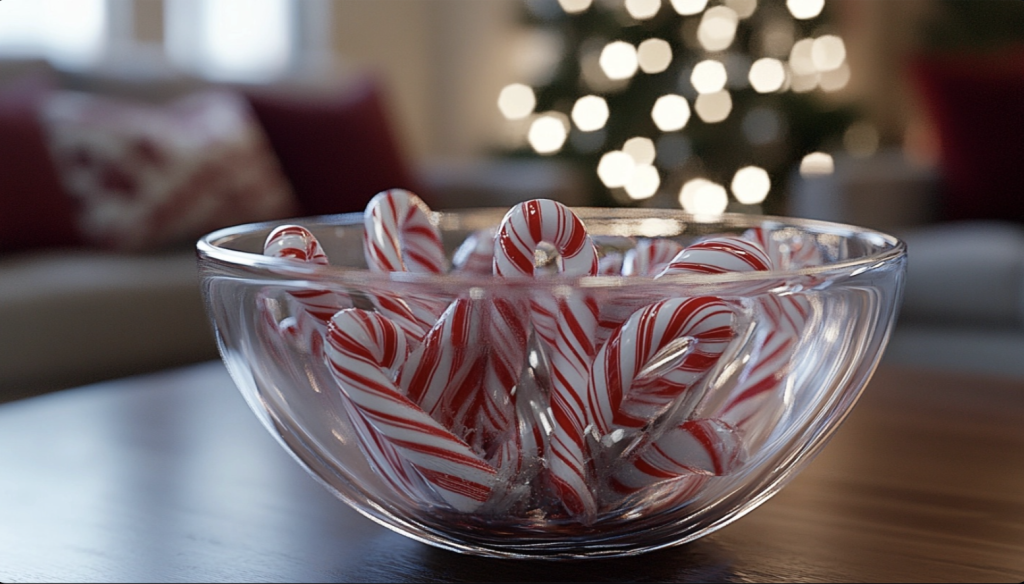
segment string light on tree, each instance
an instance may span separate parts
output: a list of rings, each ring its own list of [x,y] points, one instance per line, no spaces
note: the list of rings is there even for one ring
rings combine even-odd
[[[765,169],[755,166],[748,166],[738,170],[735,174],[730,185],[733,195],[741,204],[754,205],[762,203],[769,193],[771,186],[770,176]]]
[[[639,67],[644,73],[651,74],[656,74],[667,70],[672,61],[673,55],[671,46],[666,40],[659,38],[653,38],[642,41],[638,46],[637,51],[638,63]]]
[[[671,0],[672,7],[679,15],[686,16],[698,14],[704,10],[707,5],[707,0]]]
[[[652,109],[651,116],[658,129],[664,132],[671,132],[680,130],[685,127],[688,122],[691,115],[689,104],[683,96],[675,94],[670,94],[659,97],[656,101]]]
[[[590,132],[598,130],[604,127],[609,117],[609,110],[606,99],[592,94],[578,99],[574,105],[571,114],[572,120],[581,131]]]
[[[661,0],[625,0],[625,7],[630,16],[638,20],[647,20],[654,17],[661,8]]]
[[[513,83],[503,88],[499,95],[498,102],[498,106],[501,112],[506,119],[513,120],[523,119],[532,114],[536,105],[536,98],[533,89],[521,83]]]
[[[602,70],[609,79],[615,80],[628,79],[634,76],[639,66],[636,47],[629,43],[622,41],[614,41],[605,46],[600,55],[599,62]]]
[[[786,4],[789,11],[794,18],[801,20],[807,20],[815,18],[820,15],[824,7],[825,0],[787,0]]]
[[[563,114],[556,112],[549,112],[537,117],[531,124],[527,137],[529,144],[538,154],[547,155],[557,153],[563,146],[568,135],[567,123]]]

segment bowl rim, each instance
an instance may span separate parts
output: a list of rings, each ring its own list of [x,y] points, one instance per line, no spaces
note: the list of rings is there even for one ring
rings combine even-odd
[[[211,260],[222,265],[247,270],[251,276],[253,270],[273,279],[327,280],[348,283],[399,282],[441,286],[484,287],[500,282],[502,286],[536,285],[593,288],[670,284],[689,285],[774,282],[785,280],[812,278],[816,280],[843,275],[854,275],[903,259],[907,251],[905,241],[895,236],[869,228],[823,220],[760,214],[730,213],[702,216],[671,209],[586,207],[570,207],[583,220],[611,215],[625,219],[673,219],[688,225],[720,225],[724,228],[750,228],[760,226],[803,228],[820,234],[869,239],[881,249],[875,253],[840,261],[795,269],[711,274],[680,274],[662,277],[601,275],[583,276],[550,275],[542,278],[496,278],[492,276],[464,273],[429,274],[404,272],[379,273],[368,268],[301,262],[233,249],[226,247],[231,241],[254,232],[291,224],[307,227],[341,227],[363,225],[363,212],[319,215],[240,224],[215,230],[200,237],[195,246],[200,260]],[[478,208],[437,210],[432,212],[431,221],[440,226],[446,218],[471,215],[504,215],[508,209],[482,207]]]

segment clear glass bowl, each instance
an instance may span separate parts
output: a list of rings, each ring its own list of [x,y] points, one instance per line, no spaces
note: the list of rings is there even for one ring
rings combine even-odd
[[[262,256],[264,240],[277,223],[244,225],[216,231],[197,242],[202,288],[224,361],[247,403],[272,435],[327,489],[369,518],[410,537],[449,550],[494,557],[582,558],[630,555],[692,541],[731,523],[774,495],[818,453],[854,405],[877,364],[893,326],[902,295],[906,256],[904,243],[891,236],[852,226],[777,217],[726,215],[708,221],[670,210],[574,209],[605,252],[632,238],[666,237],[686,245],[715,234],[740,234],[753,227],[766,227],[777,251],[812,250],[818,265],[758,272],[678,275],[664,278],[607,276],[507,279],[468,274],[373,273],[365,267],[361,214],[329,216],[292,221],[312,231],[332,263],[318,265]],[[501,474],[481,506],[468,510],[450,504],[414,475],[411,494],[395,487],[369,449],[365,419],[354,420],[353,407],[325,362],[322,331],[284,335],[303,309],[297,299],[311,292],[337,299],[338,309],[352,306],[373,312],[380,297],[445,305],[458,300],[489,307],[499,298],[519,305],[556,298],[589,298],[614,325],[636,310],[667,299],[715,296],[733,309],[733,336],[719,358],[680,397],[662,405],[645,425],[602,435],[586,427],[586,472],[595,508],[586,514],[569,512],[551,483],[552,448]],[[717,429],[729,458],[719,469],[697,464],[659,480],[641,472],[641,485],[621,490],[615,481],[636,478],[638,465],[658,441],[689,420],[729,420]],[[517,385],[514,432],[551,440],[551,356],[525,308],[521,314],[528,334]],[[470,234],[500,224],[503,209],[434,214],[449,256]],[[780,326],[770,308],[781,300],[803,311],[784,350],[770,339]],[[682,341],[636,375],[657,382],[693,347]],[[483,352],[499,350],[484,333],[471,343]],[[740,419],[732,409],[740,393],[752,394]],[[466,437],[466,443],[490,461],[489,447]]]

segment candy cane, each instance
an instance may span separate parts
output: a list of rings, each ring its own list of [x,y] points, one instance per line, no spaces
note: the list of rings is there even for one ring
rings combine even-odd
[[[596,351],[593,342],[597,327],[597,307],[592,298],[568,294],[561,297],[533,297],[531,304],[531,315],[535,330],[549,348],[552,373],[550,404],[554,426],[550,436],[549,469],[556,492],[566,509],[575,516],[591,517],[596,511],[596,504],[588,483],[584,430],[588,423],[585,402],[589,366]],[[503,219],[496,236],[494,274],[505,277],[534,277],[534,252],[543,241],[553,245],[559,253],[559,268],[564,275],[596,275],[598,268],[597,251],[579,218],[565,206],[550,200],[534,200],[515,206]]]
[[[775,268],[783,270],[797,269],[822,264],[821,250],[808,234],[793,229],[791,233],[785,233],[781,227],[769,225],[765,225],[748,229],[741,236],[755,242],[765,249]]]
[[[685,392],[696,384],[717,362],[733,337],[733,311],[727,304],[714,296],[665,300],[648,306],[634,313],[610,338],[596,356],[588,385],[588,403],[596,430],[603,436],[618,428],[640,429],[661,414]]]
[[[737,236],[725,235],[704,239],[684,248],[672,260],[656,277],[663,277],[678,274],[690,273],[701,274],[720,274],[734,272],[767,271],[771,269],[772,265],[765,249],[756,242]]]
[[[721,476],[729,474],[738,468],[744,460],[744,451],[737,430],[721,420],[705,418],[690,420],[671,428],[660,436],[648,442],[635,456],[619,466],[610,479],[611,489],[622,494],[630,494],[660,482],[694,475]]]
[[[271,231],[264,243],[264,255],[320,265],[328,265],[329,261],[316,237],[305,228],[297,225],[282,225]],[[321,331],[325,328],[332,315],[340,309],[353,306],[351,299],[347,294],[323,288],[310,287],[302,290],[289,290],[288,294],[297,301],[305,313],[312,317],[317,329]],[[303,328],[302,319],[298,319],[300,328]]]
[[[332,375],[356,409],[404,459],[408,461],[447,504],[458,511],[473,512],[487,501],[498,479],[497,472],[464,442],[441,425],[399,391],[388,374],[388,369],[405,358],[405,336],[399,327],[380,314],[357,309],[347,309],[339,312],[331,319],[325,349],[325,361]]]
[[[452,258],[452,272],[483,275],[491,275],[494,251],[494,229],[484,229],[471,233],[455,251]]]
[[[404,189],[392,189],[377,194],[368,204],[364,212],[364,255],[371,270],[384,273],[401,272],[440,274],[446,272],[446,260],[438,229],[430,220],[430,209],[418,196]],[[448,301],[433,298],[407,297],[378,291],[371,296],[377,308],[402,328],[415,342],[419,342],[448,306]]]
[[[682,245],[674,240],[661,238],[643,238],[638,240],[634,248],[626,251],[622,268],[622,276],[639,276],[652,277],[658,274],[684,249]]]

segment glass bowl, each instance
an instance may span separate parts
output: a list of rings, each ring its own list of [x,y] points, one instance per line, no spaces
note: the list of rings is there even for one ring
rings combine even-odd
[[[710,220],[668,210],[574,209],[608,261],[650,237],[688,246],[721,235],[759,234],[773,259],[771,270],[663,276],[568,276],[554,272],[531,278],[504,278],[454,271],[439,275],[372,272],[364,261],[361,213],[291,220],[314,234],[331,262],[325,266],[262,255],[264,241],[280,222],[245,225],[215,231],[197,242],[203,293],[225,363],[247,403],[271,434],[326,488],[367,517],[416,540],[458,552],[497,557],[576,558],[631,555],[692,541],[731,523],[770,498],[818,453],[854,405],[883,353],[901,301],[906,258],[904,243],[891,236],[852,226],[788,218],[725,214]],[[379,326],[391,322],[388,301],[447,310],[461,306],[470,324],[462,335],[440,330],[446,317],[421,338],[405,338],[399,354],[382,357]],[[499,226],[503,210],[437,212],[431,216],[450,258],[468,237]],[[599,323],[580,359],[586,369],[566,379],[565,366],[573,351],[558,340],[570,317],[540,322],[545,305],[557,313],[592,306]],[[683,303],[709,298],[726,313],[725,336],[712,339],[693,321],[673,329],[650,310],[680,310]],[[363,337],[337,315],[328,328],[309,323],[309,307],[372,320]],[[488,398],[482,388],[502,359],[515,373],[503,396]],[[417,373],[434,373],[430,387],[441,392],[431,408],[412,394]],[[364,386],[385,385],[388,403],[368,404]]]

